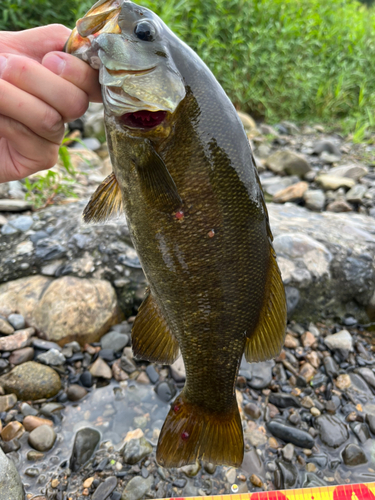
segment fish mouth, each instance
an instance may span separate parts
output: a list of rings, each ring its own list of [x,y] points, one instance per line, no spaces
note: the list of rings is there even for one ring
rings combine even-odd
[[[167,113],[166,111],[158,111],[140,110],[138,111],[132,112],[124,114],[120,118],[121,123],[127,127],[141,129],[152,129],[158,126],[165,120]]]

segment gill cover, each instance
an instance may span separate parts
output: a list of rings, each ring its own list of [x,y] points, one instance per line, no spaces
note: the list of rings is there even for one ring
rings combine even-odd
[[[65,46],[65,51],[82,59],[95,69],[99,69],[99,80],[102,86],[103,101],[107,111],[116,116],[141,110],[174,112],[179,103],[185,96],[185,87],[181,76],[176,68],[168,50],[167,38],[168,32],[163,22],[152,12],[127,0],[99,0],[76,25]]]

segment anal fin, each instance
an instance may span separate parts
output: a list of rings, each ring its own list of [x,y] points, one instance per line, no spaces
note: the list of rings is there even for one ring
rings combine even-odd
[[[96,223],[105,222],[111,218],[119,217],[123,212],[122,195],[116,178],[113,172],[108,176],[107,176],[91,197],[89,202],[85,208],[83,214],[83,218],[84,222],[88,223],[92,222]]]
[[[257,362],[276,357],[279,353],[284,343],[286,328],[287,311],[285,293],[280,271],[277,264],[275,253],[270,243],[270,263],[266,288],[266,297],[259,318],[258,324],[254,331],[250,332],[245,347],[245,357],[248,362]]]
[[[179,357],[179,344],[170,329],[156,302],[150,293],[144,300],[140,307],[133,325],[132,334],[132,349],[135,357],[153,362],[164,364],[172,364]]]
[[[213,464],[239,467],[243,460],[244,448],[243,433],[240,415],[235,397],[233,401],[233,406],[225,414],[215,414],[187,401],[183,391],[175,400],[166,418],[159,437],[156,455],[157,462],[164,467],[180,467],[193,463],[200,458]]]

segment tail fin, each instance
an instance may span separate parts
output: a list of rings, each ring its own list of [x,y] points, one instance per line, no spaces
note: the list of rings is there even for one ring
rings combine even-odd
[[[187,402],[182,392],[176,399],[165,420],[159,439],[156,456],[157,462],[164,467],[179,467],[193,463],[199,458],[211,463],[238,467],[242,463],[244,451],[243,432],[237,404],[235,399],[232,409],[223,416],[208,412],[200,407]]]

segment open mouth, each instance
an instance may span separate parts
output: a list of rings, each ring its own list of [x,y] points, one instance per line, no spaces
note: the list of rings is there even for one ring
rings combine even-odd
[[[159,111],[153,112],[145,110],[141,110],[135,112],[127,113],[121,116],[120,121],[125,125],[134,128],[151,129],[161,124],[164,120],[166,116],[167,112],[165,111]]]

